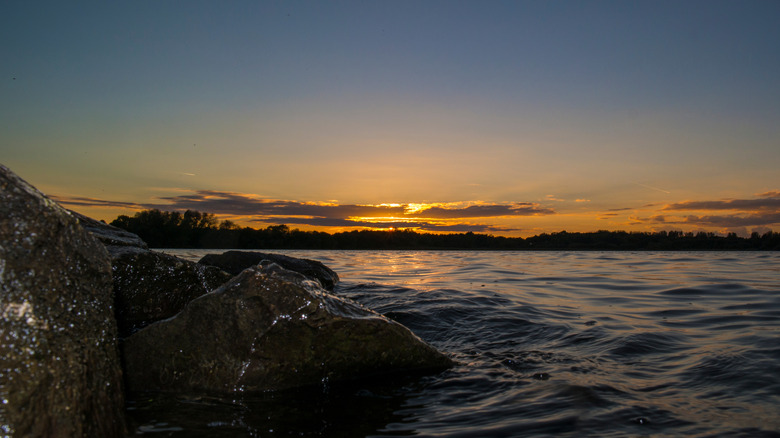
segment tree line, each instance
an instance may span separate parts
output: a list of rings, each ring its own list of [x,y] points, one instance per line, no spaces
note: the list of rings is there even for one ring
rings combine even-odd
[[[763,234],[754,233],[748,238],[742,238],[733,233],[723,236],[714,233],[700,232],[696,233],[679,231],[641,232],[610,231],[545,233],[527,238],[496,236],[471,232],[446,234],[419,233],[408,229],[386,231],[364,230],[334,233],[291,229],[286,225],[275,225],[260,229],[239,226],[228,220],[219,221],[215,215],[191,210],[181,212],[154,209],[137,212],[134,216],[120,215],[110,224],[136,234],[152,248],[257,249],[447,249],[522,250],[780,250],[780,233],[770,231]]]

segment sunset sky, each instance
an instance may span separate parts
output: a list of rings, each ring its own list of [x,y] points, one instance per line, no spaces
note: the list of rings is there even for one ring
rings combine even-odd
[[[292,228],[333,232],[353,229],[402,227],[427,232],[473,232],[524,237],[544,232],[612,230],[641,231],[677,230],[749,233],[780,229],[780,1],[429,1],[86,1],[82,2],[5,0],[0,3],[0,162],[66,207],[106,221],[147,208],[200,210],[256,228],[285,223]]]

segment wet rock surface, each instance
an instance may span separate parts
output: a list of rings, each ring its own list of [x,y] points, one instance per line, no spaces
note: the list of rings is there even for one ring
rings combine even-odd
[[[180,311],[190,300],[214,290],[233,276],[213,266],[201,265],[159,252],[149,250],[147,244],[136,234],[95,220],[75,212],[70,213],[76,217],[83,228],[103,243],[110,257],[113,276],[113,287],[115,298],[115,310],[120,337],[124,338],[139,329],[154,322],[171,317]]]
[[[124,246],[135,247],[144,249],[148,249],[147,245],[138,235],[122,229],[88,217],[74,211],[68,212],[77,219],[82,227],[96,238],[102,243],[107,246]]]
[[[304,275],[318,281],[323,288],[332,291],[339,280],[337,273],[318,261],[313,260],[296,258],[278,254],[243,251],[228,251],[221,254],[208,254],[198,261],[199,264],[215,266],[234,275],[241,273],[244,269],[258,265],[262,260],[267,260],[284,268]]]
[[[0,436],[105,437],[123,436],[125,432],[122,381],[112,303],[111,268],[106,250],[95,238],[85,232],[73,216],[0,164]]]
[[[225,393],[273,390],[364,378],[402,372],[440,370],[452,365],[451,360],[420,340],[405,327],[355,303],[329,294],[316,282],[273,263],[249,268],[215,291],[195,299],[175,317],[150,325],[125,339],[124,350],[128,388],[132,391],[157,390],[179,392],[213,391]]]
[[[329,294],[339,276],[320,262],[274,254],[233,251],[194,263],[151,250],[138,236],[60,207],[0,164],[0,436],[113,437],[126,435],[123,381],[135,394],[164,393],[185,397],[206,391],[224,394],[303,388],[333,382],[359,381],[366,378],[437,371],[452,366],[451,360],[420,340],[405,327],[355,303]],[[121,362],[118,343],[126,356]],[[226,272],[213,264],[238,274]]]
[[[124,338],[137,330],[154,322],[174,316],[186,306],[190,301],[215,289],[232,278],[232,275],[212,266],[206,266],[183,260],[173,256],[136,247],[120,246],[107,246],[111,259],[116,307],[116,314],[120,337]]]

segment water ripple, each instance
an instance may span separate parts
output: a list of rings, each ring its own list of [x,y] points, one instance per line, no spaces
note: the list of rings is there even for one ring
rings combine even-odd
[[[252,436],[415,436],[419,437],[616,436],[780,437],[780,255],[773,253],[686,252],[678,253],[648,252],[284,251],[288,255],[323,260],[343,278],[335,293],[355,300],[409,327],[416,335],[452,356],[458,365],[438,375],[392,382],[366,382],[355,387],[318,389],[244,399],[237,404],[199,410],[196,414],[211,421],[206,434],[196,421],[168,406],[144,417],[147,434],[165,436]]]

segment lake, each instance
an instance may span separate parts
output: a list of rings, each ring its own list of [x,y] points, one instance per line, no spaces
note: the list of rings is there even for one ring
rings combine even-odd
[[[335,291],[406,325],[417,335],[458,362],[454,368],[435,375],[405,377],[262,394],[178,396],[144,393],[129,403],[132,431],[136,435],[190,437],[347,437],[382,436],[452,437],[615,436],[780,437],[780,252],[570,252],[494,251],[342,251],[262,250],[322,261],[342,278]],[[162,250],[193,261],[214,250]]]

